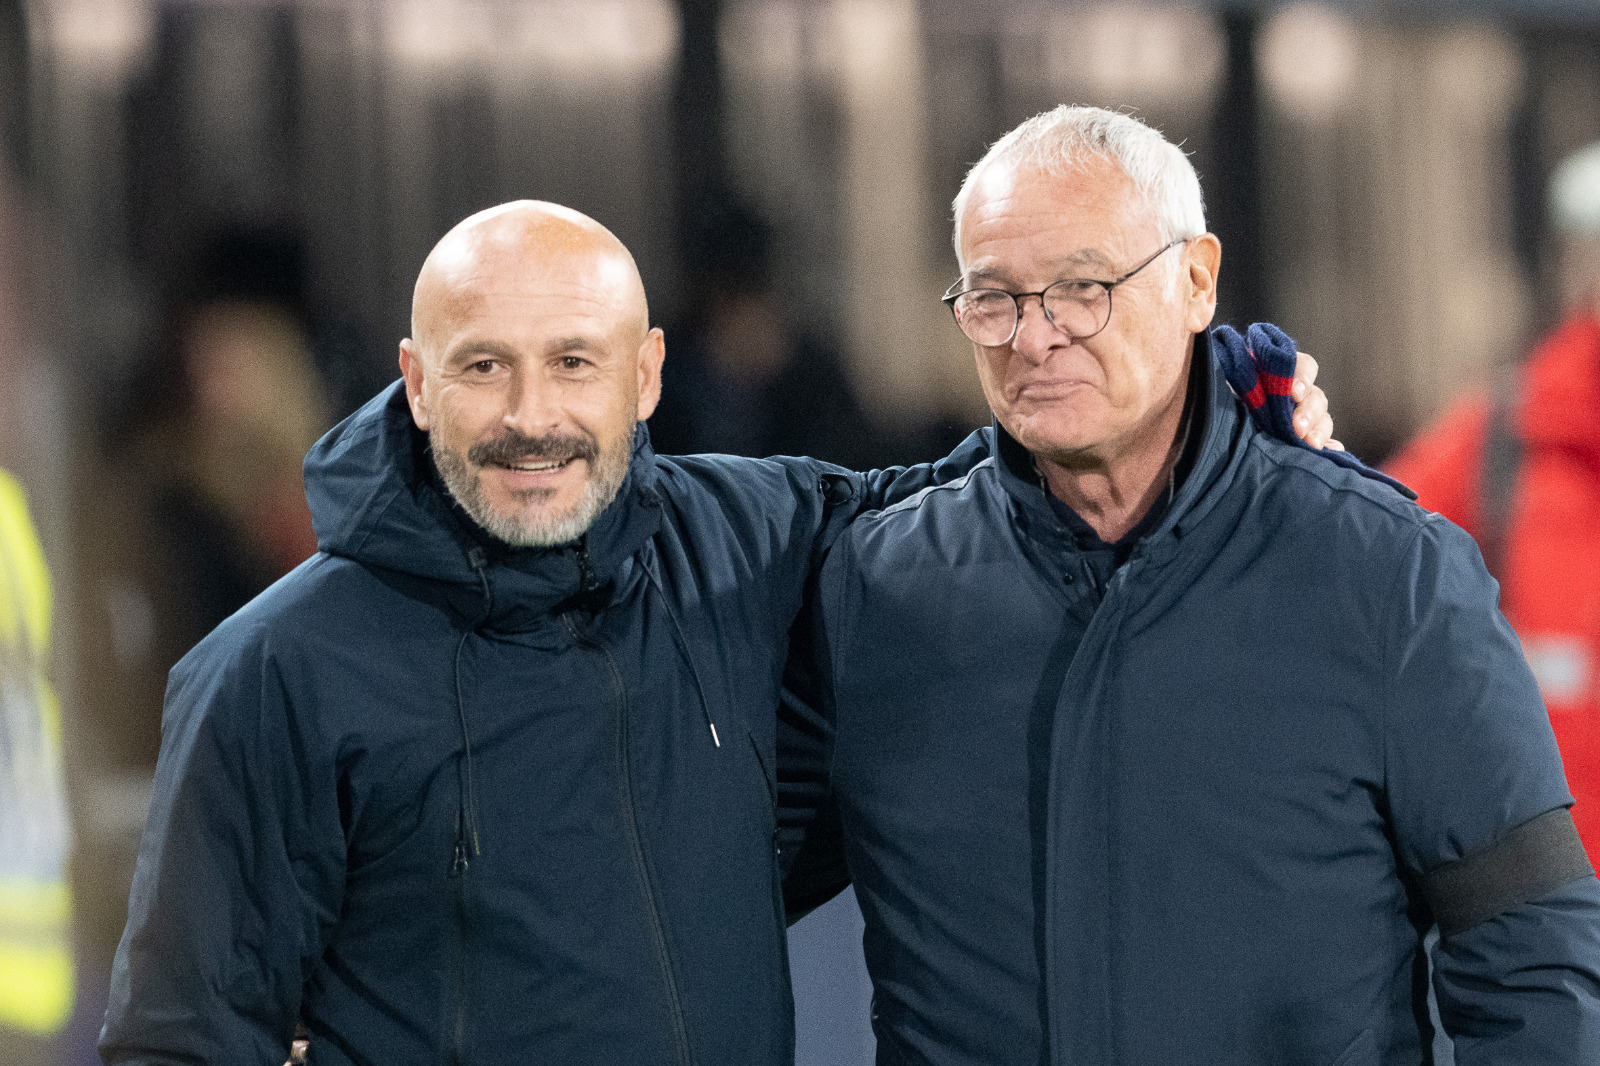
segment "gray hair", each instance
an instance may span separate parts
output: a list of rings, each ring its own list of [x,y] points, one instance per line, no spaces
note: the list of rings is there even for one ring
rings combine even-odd
[[[1186,154],[1158,131],[1131,116],[1094,107],[1063,105],[1028,119],[994,143],[984,157],[969,170],[953,203],[955,248],[959,258],[962,215],[978,176],[992,164],[1006,164],[1025,171],[1061,177],[1081,169],[1085,163],[1099,158],[1117,163],[1155,212],[1163,243],[1194,237],[1206,232],[1203,203],[1199,180]]]

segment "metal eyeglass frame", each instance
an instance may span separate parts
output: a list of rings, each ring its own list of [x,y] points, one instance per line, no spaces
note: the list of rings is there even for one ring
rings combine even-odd
[[[1045,294],[1060,284],[1094,284],[1106,289],[1107,309],[1104,321],[1091,334],[1075,335],[1060,330],[1072,340],[1083,340],[1094,336],[1105,329],[1114,310],[1112,296],[1114,289],[1138,274],[1167,251],[1186,243],[1194,238],[1180,238],[1169,243],[1122,275],[1110,281],[1085,278],[1070,278],[1060,279],[1038,292],[1012,293],[1004,289],[977,288],[954,292],[947,291],[941,300],[950,310],[960,329],[960,320],[955,315],[954,302],[967,293],[985,291],[1002,293],[1011,298],[1015,310],[1012,329],[1005,339],[987,347],[997,347],[1013,340],[1022,320],[1022,299],[1033,295],[1040,299],[1042,312],[1051,326],[1059,329],[1044,302]],[[963,281],[957,280],[950,289],[960,286]],[[982,344],[974,339],[973,343]]]

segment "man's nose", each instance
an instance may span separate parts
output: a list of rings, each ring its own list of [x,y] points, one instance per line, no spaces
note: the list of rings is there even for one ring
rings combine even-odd
[[[1031,294],[1021,298],[1018,302],[1018,321],[1011,343],[1013,350],[1019,355],[1032,361],[1042,361],[1055,345],[1066,343],[1070,340],[1046,315],[1042,297]]]
[[[555,388],[527,368],[520,366],[513,370],[503,418],[504,424],[526,437],[542,436],[558,426],[561,420],[560,408],[556,401]]]

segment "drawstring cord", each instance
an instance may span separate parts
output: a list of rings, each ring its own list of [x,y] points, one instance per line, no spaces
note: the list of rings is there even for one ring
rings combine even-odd
[[[463,632],[457,646],[454,661],[454,679],[458,713],[464,752],[464,769],[459,776],[461,799],[452,871],[457,874],[464,872],[469,864],[467,843],[469,839],[473,858],[481,854],[475,812],[472,750],[461,680],[461,657],[468,637],[486,623],[493,610],[492,590],[487,575],[487,555],[481,547],[474,547],[467,554],[467,559],[480,580],[485,603],[483,613],[474,624]]]
[[[720,743],[715,724],[710,713],[709,704],[699,672],[682,628],[670,604],[670,600],[652,567],[645,565],[644,569],[649,579],[657,588],[661,595],[661,601],[673,628],[674,637],[682,654],[689,665],[707,725],[716,747],[720,748]]]

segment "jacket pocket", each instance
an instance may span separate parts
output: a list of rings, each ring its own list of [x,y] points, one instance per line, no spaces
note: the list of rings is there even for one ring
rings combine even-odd
[[[779,853],[779,830],[775,778],[753,732],[746,731],[755,767],[755,782],[765,802],[769,837],[768,846],[771,865],[771,887],[773,907],[778,929],[783,930],[787,924],[783,893],[781,857]],[[785,971],[787,974],[787,938],[780,935],[785,957]]]
[[[745,730],[759,775],[767,808],[776,826],[777,812],[777,783],[773,768],[769,766],[768,758],[764,757],[759,743],[753,731]]]
[[[877,1066],[911,1066],[908,1057],[901,1049],[893,1026],[883,1020],[880,1014],[880,999],[875,989],[871,998],[870,1012],[871,1025],[876,1043]]]
[[[1375,1035],[1371,1028],[1360,1033],[1348,1047],[1327,1065],[1330,1066],[1374,1066],[1377,1062],[1377,1049]]]

